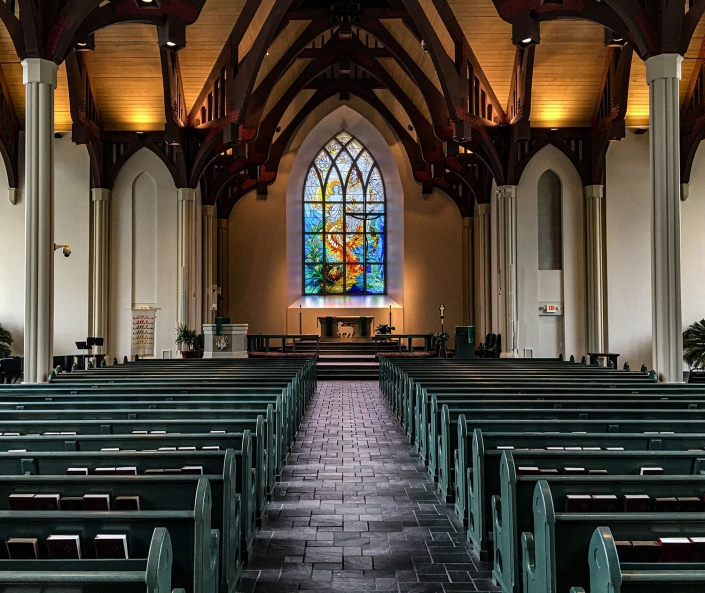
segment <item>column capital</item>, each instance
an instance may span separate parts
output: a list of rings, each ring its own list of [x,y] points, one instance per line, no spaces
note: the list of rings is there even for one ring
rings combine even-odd
[[[688,183],[682,183],[681,186],[681,201],[684,201],[683,202],[687,200],[689,196],[690,184]]]
[[[475,207],[476,209],[476,213],[479,215],[489,215],[491,211],[491,204],[489,203],[476,203]]]
[[[646,68],[646,74],[647,84],[651,84],[654,81],[660,79],[681,79],[681,65],[683,58],[680,54],[674,53],[667,53],[654,56],[645,60]]]
[[[468,216],[462,218],[462,224],[463,228],[467,228],[468,227],[473,226],[473,221],[474,221],[473,217]]]
[[[177,199],[180,201],[195,201],[196,197],[196,190],[191,188],[177,188]]]
[[[604,198],[604,185],[588,185],[583,188],[584,192],[584,196],[586,199],[595,198],[600,198],[598,199]]]
[[[95,202],[101,201],[106,202],[110,201],[111,194],[111,190],[104,188],[92,188],[91,191],[92,197],[92,201]]]
[[[26,85],[29,83],[42,83],[49,84],[54,90],[57,86],[57,77],[58,65],[53,61],[40,58],[27,58],[21,62],[23,69],[23,84]]]
[[[512,198],[516,198],[516,193],[517,185],[502,185],[497,187],[497,198],[499,199]]]
[[[203,216],[207,216],[214,217],[216,213],[216,209],[214,205],[202,205],[202,212]]]

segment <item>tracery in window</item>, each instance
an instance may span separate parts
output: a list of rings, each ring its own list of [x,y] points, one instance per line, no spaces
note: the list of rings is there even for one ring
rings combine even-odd
[[[341,131],[324,146],[316,156],[308,171],[303,190],[304,208],[303,231],[304,270],[303,289],[304,294],[386,294],[386,196],[384,183],[380,170],[372,156],[362,143],[346,131]]]

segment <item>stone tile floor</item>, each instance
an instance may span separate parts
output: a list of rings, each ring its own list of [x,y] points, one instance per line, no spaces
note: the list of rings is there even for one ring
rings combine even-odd
[[[384,401],[375,382],[331,382],[322,382],[306,416],[258,536],[254,551],[245,568],[239,590],[244,593],[286,593],[300,590],[415,593],[498,591],[491,582],[489,565],[482,565],[471,556],[464,529],[455,516],[451,505],[440,502],[434,485]]]

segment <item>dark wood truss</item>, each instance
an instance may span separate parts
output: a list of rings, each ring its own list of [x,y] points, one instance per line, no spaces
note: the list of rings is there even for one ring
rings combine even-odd
[[[633,52],[643,59],[665,52],[685,52],[705,9],[705,0],[659,4],[642,0],[492,0],[500,17],[512,24],[516,49],[509,96],[497,98],[446,0],[431,0],[452,41],[451,56],[419,0],[376,0],[364,3],[332,3],[315,0],[283,0],[275,2],[245,56],[237,53],[261,4],[258,0],[247,0],[194,105],[185,104],[178,50],[185,45],[188,26],[197,20],[206,0],[108,0],[0,0],[0,18],[8,31],[19,58],[40,57],[66,64],[74,142],[85,145],[90,153],[92,186],[111,188],[126,160],[142,148],[153,151],[166,165],[178,187],[200,187],[203,204],[216,204],[219,217],[228,217],[237,199],[254,190],[264,199],[278,174],[279,164],[301,124],[320,105],[334,96],[343,102],[354,96],[378,112],[387,122],[405,149],[414,177],[426,194],[437,189],[449,194],[464,216],[472,216],[474,202],[488,202],[492,185],[517,184],[530,158],[550,143],[569,157],[584,184],[604,184],[606,154],[610,142],[624,138],[630,68]],[[145,23],[158,28],[166,123],[163,132],[105,132],[84,50],[92,48],[96,30],[121,23]],[[542,20],[583,19],[605,27],[608,53],[590,127],[547,129],[531,126],[533,63]],[[682,178],[687,184],[694,155],[705,134],[705,50],[702,46],[681,112]],[[17,186],[19,124],[0,69],[0,149],[12,188]],[[291,22],[309,21],[258,84],[264,57]],[[439,80],[439,87],[407,51],[399,31],[423,44]],[[411,123],[402,123],[379,95],[380,90],[388,91]],[[278,88],[284,76],[301,59],[309,62],[287,89]],[[303,91],[312,94],[281,130],[283,116]],[[388,66],[392,60],[414,88],[413,95]]]

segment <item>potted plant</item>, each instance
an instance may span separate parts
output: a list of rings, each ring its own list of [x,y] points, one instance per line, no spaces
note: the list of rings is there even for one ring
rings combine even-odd
[[[379,324],[375,329],[376,334],[381,335],[390,335],[395,328],[386,324]]]
[[[684,358],[691,369],[705,369],[705,318],[690,325],[683,334]]]
[[[180,324],[176,330],[176,339],[175,343],[181,350],[182,358],[195,358],[199,355],[195,349],[198,339],[198,335],[196,330],[191,329],[185,324]]]
[[[433,334],[432,339],[434,345],[435,345],[438,357],[441,358],[448,358],[447,341],[451,338],[448,332],[443,331]]]
[[[13,342],[12,334],[7,330],[0,324],[0,358],[9,358],[11,355],[11,349],[10,347]]]

